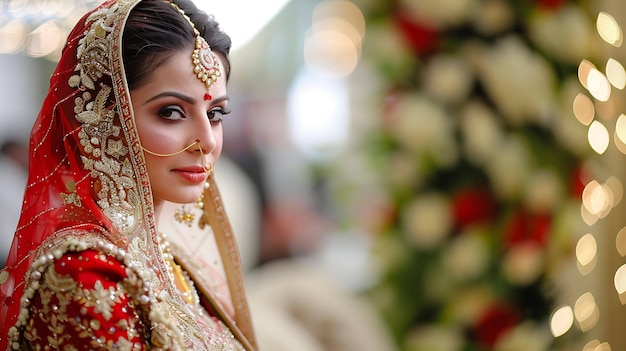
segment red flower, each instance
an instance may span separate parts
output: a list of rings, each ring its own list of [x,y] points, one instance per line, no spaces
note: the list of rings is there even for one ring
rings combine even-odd
[[[496,208],[493,197],[491,195],[487,190],[480,188],[470,188],[463,190],[456,195],[453,200],[453,211],[455,223],[458,228],[463,228],[473,224],[489,222],[493,218]]]
[[[572,172],[571,179],[571,192],[573,196],[579,199],[581,198],[586,185],[585,175],[582,169],[579,167]]]
[[[555,11],[559,9],[564,6],[567,1],[568,0],[537,0],[537,6],[541,9],[547,10],[550,11]]]
[[[488,348],[492,348],[501,336],[518,324],[520,317],[516,310],[509,306],[501,303],[489,307],[478,320],[474,329],[474,334],[478,343]]]
[[[396,17],[398,26],[408,41],[412,49],[419,55],[426,55],[432,53],[436,48],[438,40],[438,33],[435,29],[421,23],[417,23],[404,12],[400,10]]]
[[[547,242],[552,223],[552,216],[547,213],[532,213],[522,210],[518,210],[513,215],[505,230],[505,238],[504,247],[509,248],[522,242],[527,243],[529,242],[538,244],[540,247],[544,247]]]

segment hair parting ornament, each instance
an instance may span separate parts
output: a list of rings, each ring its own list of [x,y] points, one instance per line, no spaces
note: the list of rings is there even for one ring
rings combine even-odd
[[[199,80],[205,84],[207,91],[204,96],[206,101],[213,99],[209,92],[211,86],[221,75],[219,62],[217,56],[215,55],[206,41],[200,34],[191,20],[178,5],[171,0],[166,0],[169,4],[179,12],[189,23],[193,29],[195,37],[195,48],[192,54],[192,62],[194,66],[194,73]]]

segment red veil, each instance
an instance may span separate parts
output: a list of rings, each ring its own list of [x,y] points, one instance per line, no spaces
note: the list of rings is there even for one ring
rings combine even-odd
[[[133,117],[129,93],[121,58],[121,40],[128,13],[140,0],[109,0],[82,18],[70,34],[58,65],[50,80],[50,88],[31,133],[30,144],[29,175],[21,214],[5,270],[0,271],[0,351],[10,348],[11,327],[20,323],[20,312],[27,307],[42,268],[68,251],[79,251],[94,247],[104,250],[115,247],[115,254],[129,262],[144,280],[149,281],[151,287],[174,295],[172,283],[167,278],[162,254],[158,247],[157,230],[149,180]],[[212,175],[205,197],[205,210],[221,255],[231,297],[232,313],[225,313],[226,323],[247,349],[254,349],[254,339],[243,289],[241,269],[236,245],[222,206]],[[210,298],[211,289],[198,280],[198,290]],[[152,308],[161,308],[153,302]]]

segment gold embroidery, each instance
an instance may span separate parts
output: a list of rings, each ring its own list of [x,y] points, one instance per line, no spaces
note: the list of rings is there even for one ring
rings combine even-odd
[[[60,195],[65,205],[71,204],[75,205],[77,207],[82,207],[82,203],[79,196],[76,192],[76,188],[75,183],[73,180],[70,180],[65,183],[66,189],[66,190],[70,192],[68,194],[62,193]]]
[[[81,157],[85,169],[90,171],[95,184],[98,205],[102,208],[105,215],[123,232],[127,234],[132,233],[138,224],[141,216],[141,207],[129,159],[129,151],[121,139],[121,127],[115,124],[116,110],[107,103],[112,95],[112,86],[97,82],[105,76],[112,76],[109,53],[115,45],[113,36],[114,28],[113,23],[121,6],[128,3],[120,1],[109,8],[104,8],[95,12],[88,17],[87,22],[93,22],[86,34],[79,42],[77,57],[80,63],[76,68],[77,73],[68,80],[69,86],[84,90],[81,96],[76,97],[74,111],[76,120],[83,124],[78,134],[84,153]],[[78,196],[62,194],[65,204],[76,204]]]
[[[112,316],[112,312],[113,308],[116,304],[121,303],[120,297],[121,291],[119,288],[110,287],[106,290],[99,279],[95,284],[93,289],[85,289],[83,292],[86,299],[85,306],[94,308],[94,312],[101,314],[107,322]]]

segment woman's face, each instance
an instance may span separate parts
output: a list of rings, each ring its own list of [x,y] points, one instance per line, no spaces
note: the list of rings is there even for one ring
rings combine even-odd
[[[185,150],[173,156],[156,156],[144,151],[156,211],[166,201],[177,203],[192,203],[199,199],[208,173],[203,169],[203,165],[212,166],[217,160],[222,150],[223,136],[221,120],[228,111],[228,100],[225,75],[220,57],[220,68],[222,75],[210,88],[211,100],[205,100],[206,86],[194,74],[190,49],[178,52],[153,72],[145,84],[130,93],[140,141],[144,149],[157,154],[172,154]],[[200,144],[193,144],[197,139]]]

